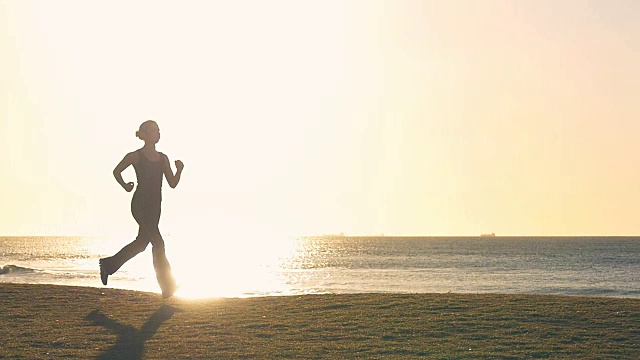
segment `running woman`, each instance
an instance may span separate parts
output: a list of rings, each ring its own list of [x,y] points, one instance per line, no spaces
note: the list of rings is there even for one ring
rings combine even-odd
[[[139,227],[138,236],[134,241],[124,247],[114,256],[100,259],[99,263],[102,283],[107,286],[108,276],[113,274],[125,263],[136,255],[145,250],[150,242],[152,246],[153,263],[157,279],[164,298],[172,296],[176,289],[176,284],[171,273],[171,268],[165,253],[165,244],[158,228],[161,211],[161,189],[164,175],[170,187],[175,188],[179,183],[184,165],[180,160],[175,160],[176,174],[172,171],[168,157],[155,149],[160,137],[160,131],[156,121],[149,120],[142,123],[135,136],[144,141],[144,146],[136,151],[128,153],[113,170],[113,174],[116,180],[128,193],[134,189],[134,182],[125,183],[121,173],[132,164],[134,168],[138,184],[131,203],[131,211]]]

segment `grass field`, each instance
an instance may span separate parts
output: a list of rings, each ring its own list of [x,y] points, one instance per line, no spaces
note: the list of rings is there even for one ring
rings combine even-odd
[[[5,284],[0,284],[0,326],[3,335],[0,358],[85,358],[116,359],[165,358],[263,359],[284,358],[362,358],[367,359],[408,358],[459,359],[470,358],[513,359],[521,358],[632,359],[640,355],[640,299],[629,299],[520,295],[433,294],[384,294],[316,295],[238,299],[189,300],[176,298],[164,300],[156,294],[111,289],[42,285]]]

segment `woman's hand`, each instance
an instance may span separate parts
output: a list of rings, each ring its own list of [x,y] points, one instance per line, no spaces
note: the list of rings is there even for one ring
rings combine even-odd
[[[184,165],[182,161],[178,160],[176,160],[175,163],[175,165],[178,171],[182,171],[184,167]]]
[[[132,182],[128,182],[130,183],[126,183],[123,187],[127,192],[131,192],[132,191],[134,187],[134,183]]]
[[[184,165],[179,159],[174,162],[177,169],[176,173],[174,174],[169,161],[168,157],[165,157],[166,161],[164,162],[163,169],[165,177],[168,183],[171,188],[175,188],[179,182]]]

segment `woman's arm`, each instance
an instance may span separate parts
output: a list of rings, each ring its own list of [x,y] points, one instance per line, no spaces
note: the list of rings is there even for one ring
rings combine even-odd
[[[170,165],[170,162],[167,156],[165,156],[164,167],[164,171],[165,177],[168,183],[171,188],[175,188],[178,184],[180,180],[182,171],[184,167],[182,161],[176,159],[175,163],[177,170],[175,174],[173,172]]]
[[[113,174],[116,180],[127,192],[131,192],[134,187],[134,183],[132,182],[125,183],[122,177],[121,173],[128,167],[134,163],[135,157],[135,153],[128,153],[113,170]]]

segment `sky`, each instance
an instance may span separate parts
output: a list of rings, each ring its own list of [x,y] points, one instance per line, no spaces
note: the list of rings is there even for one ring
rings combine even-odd
[[[162,134],[157,149],[186,165],[178,188],[164,186],[161,231],[172,236],[218,241],[233,237],[253,238],[344,233],[348,235],[474,235],[491,232],[501,235],[637,235],[640,231],[640,146],[637,140],[640,129],[640,3],[636,1],[321,1],[70,1],[0,0],[0,131],[0,235],[87,235],[122,234],[132,239],[137,227],[129,211],[130,196],[114,180],[111,171],[126,153],[143,146],[134,134],[143,120],[156,119]],[[126,169],[124,181],[135,181],[133,169]]]

